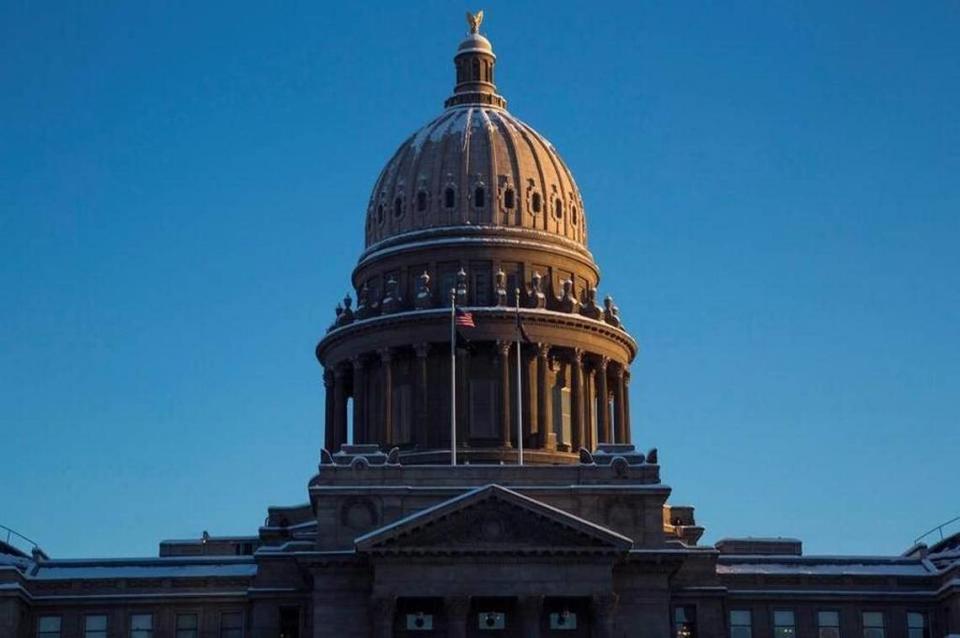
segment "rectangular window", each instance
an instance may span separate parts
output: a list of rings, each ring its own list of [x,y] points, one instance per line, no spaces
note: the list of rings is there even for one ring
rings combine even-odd
[[[60,638],[61,634],[61,616],[42,616],[38,619],[37,630],[37,634],[38,638]]]
[[[242,613],[238,612],[227,612],[221,614],[220,621],[220,638],[242,638],[243,634],[243,620]]]
[[[177,614],[176,619],[176,629],[175,638],[198,638],[198,614],[190,613],[188,614]]]
[[[862,612],[863,638],[885,638],[884,616],[882,612]]]
[[[908,638],[929,638],[927,619],[926,613],[921,612],[907,612],[907,619]]]
[[[130,638],[153,638],[153,631],[152,614],[135,614],[130,616]]]
[[[774,617],[774,638],[794,638],[796,633],[795,618],[794,612],[790,610],[775,610],[773,615]]]
[[[84,638],[106,638],[107,634],[107,615],[86,615],[84,621]]]
[[[674,638],[696,638],[696,608],[693,606],[679,606],[674,608],[673,619],[673,634]]]
[[[840,620],[838,611],[819,611],[817,616],[818,622],[818,638],[840,638]]]
[[[752,638],[752,616],[750,610],[732,610],[730,613],[730,638]]]

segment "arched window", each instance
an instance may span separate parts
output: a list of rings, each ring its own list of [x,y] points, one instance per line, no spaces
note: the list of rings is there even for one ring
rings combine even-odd
[[[427,196],[426,192],[421,190],[417,194],[417,208],[418,212],[422,212],[426,210],[427,206]]]
[[[454,207],[455,203],[455,192],[452,187],[448,187],[445,191],[444,195],[444,199],[445,207],[449,209]]]
[[[556,219],[562,219],[563,215],[563,202],[559,198],[555,200],[555,211],[554,211]]]
[[[485,190],[481,187],[476,187],[474,194],[474,207],[481,208],[485,206]]]
[[[540,213],[542,204],[541,201],[541,195],[538,193],[533,193],[531,200],[531,207],[534,214]]]
[[[503,199],[504,203],[504,208],[513,210],[515,204],[514,201],[514,197],[515,197],[513,189],[509,188],[505,190]]]
[[[382,224],[384,220],[384,207],[382,203],[379,203],[377,210],[377,223]]]
[[[401,196],[396,196],[394,203],[394,216],[397,218],[401,217],[403,213],[403,200]]]

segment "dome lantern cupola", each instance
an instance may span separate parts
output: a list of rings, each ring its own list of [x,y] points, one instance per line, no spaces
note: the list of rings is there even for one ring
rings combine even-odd
[[[454,58],[456,70],[456,83],[453,95],[444,102],[446,107],[468,104],[475,104],[505,108],[506,100],[497,93],[494,79],[495,57],[490,41],[478,32],[483,19],[483,10],[475,14],[467,13],[467,21],[470,27],[470,33],[460,44]]]

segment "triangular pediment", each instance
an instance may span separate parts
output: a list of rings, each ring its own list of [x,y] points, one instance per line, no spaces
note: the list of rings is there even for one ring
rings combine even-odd
[[[430,508],[421,511],[356,539],[355,544],[359,552],[395,554],[445,554],[508,553],[539,554],[624,552],[632,546],[632,540],[608,529],[498,485],[489,485],[471,491]]]

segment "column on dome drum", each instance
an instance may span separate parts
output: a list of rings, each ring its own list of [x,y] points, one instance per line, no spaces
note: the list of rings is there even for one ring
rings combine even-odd
[[[335,450],[339,450],[340,446],[346,442],[347,418],[347,370],[344,365],[339,364],[334,369],[334,408],[333,431],[332,445]]]
[[[334,445],[334,425],[335,403],[334,391],[335,380],[333,370],[328,367],[324,367],[323,378],[325,393],[324,441],[324,447],[331,452],[335,452]]]
[[[614,369],[614,406],[615,440],[616,443],[626,443],[626,433],[624,403],[624,370],[622,364],[617,363]]]
[[[609,398],[607,378],[608,370],[609,358],[605,357],[601,357],[597,365],[596,374],[597,410],[598,443],[609,443],[613,442],[610,420]]]
[[[429,426],[430,422],[429,415],[428,392],[428,359],[430,348],[429,343],[419,343],[414,346],[416,358],[416,409],[414,441],[417,447],[426,449],[429,444]]]
[[[583,351],[575,348],[572,353],[570,361],[572,396],[572,451],[577,452],[580,448],[585,446],[585,409],[583,379]]]
[[[362,443],[368,441],[367,426],[365,411],[365,405],[366,395],[365,391],[366,383],[366,376],[365,363],[362,356],[356,356],[351,359],[353,374],[353,384],[352,388],[353,396],[353,443]]]

